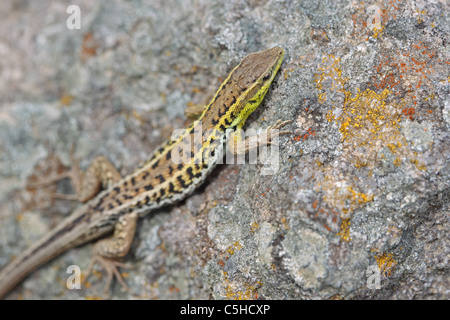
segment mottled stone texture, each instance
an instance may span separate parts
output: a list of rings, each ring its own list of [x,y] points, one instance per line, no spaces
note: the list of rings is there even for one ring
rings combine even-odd
[[[277,45],[286,49],[285,62],[261,106],[248,120],[247,128],[259,130],[281,120],[292,119],[293,136],[280,137],[279,167],[273,175],[262,175],[263,164],[236,164],[219,166],[200,190],[179,205],[163,209],[142,220],[127,261],[136,267],[124,274],[128,284],[143,298],[176,299],[448,299],[450,137],[449,70],[449,6],[445,0],[325,1],[245,1],[169,0],[135,1],[76,1],[81,9],[81,30],[69,30],[66,26],[68,1],[3,1],[0,5],[0,267],[56,225],[77,206],[76,202],[52,198],[50,194],[74,192],[68,180],[36,190],[25,186],[68,169],[72,145],[83,169],[97,155],[107,156],[124,175],[131,172],[160,143],[171,136],[172,131],[187,124],[183,111],[188,104],[206,104],[227,74],[246,54]],[[76,299],[101,297],[105,279],[95,272],[81,290],[66,289],[67,267],[76,263],[83,271],[89,263],[91,244],[68,252],[37,271],[12,292],[8,298]],[[110,298],[133,298],[115,285]]]

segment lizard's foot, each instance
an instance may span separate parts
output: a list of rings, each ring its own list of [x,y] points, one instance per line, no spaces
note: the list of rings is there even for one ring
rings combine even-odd
[[[113,276],[115,277],[126,291],[135,296],[137,295],[131,290],[123,279],[121,274],[118,269],[119,268],[132,269],[132,266],[119,262],[119,259],[125,256],[129,250],[134,237],[138,216],[136,212],[131,212],[120,217],[116,223],[114,233],[109,237],[98,241],[93,247],[93,257],[88,269],[87,278],[95,263],[98,262],[104,269],[106,271],[107,279],[105,287],[105,297],[109,289]]]
[[[112,259],[105,258],[98,255],[94,255],[92,259],[87,271],[85,278],[87,280],[95,264],[99,263],[106,272],[107,278],[104,290],[104,295],[107,296],[110,288],[113,277],[114,275],[118,281],[121,285],[126,291],[134,296],[138,295],[131,290],[124,280],[118,268],[128,269],[132,269],[133,266],[119,262],[119,261]]]
[[[62,194],[56,193],[52,194],[52,198],[59,198],[71,200],[77,200],[81,202],[86,202],[98,194],[102,188],[104,189],[119,181],[121,177],[119,173],[109,161],[105,157],[99,156],[93,159],[90,165],[84,173],[79,166],[79,161],[74,156],[74,148],[72,147],[70,154],[71,170],[30,185],[26,188],[36,188],[47,185],[66,178],[70,179],[74,187],[76,194],[72,195],[68,194]]]
[[[82,177],[82,173],[79,167],[79,161],[75,158],[74,153],[75,147],[73,144],[70,151],[70,161],[71,169],[67,171],[50,177],[46,179],[41,179],[40,181],[33,183],[28,183],[26,187],[28,189],[34,189],[47,186],[54,183],[67,178],[71,180],[77,194],[69,194],[53,193],[50,195],[54,198],[70,200],[80,201],[79,192],[81,184]]]

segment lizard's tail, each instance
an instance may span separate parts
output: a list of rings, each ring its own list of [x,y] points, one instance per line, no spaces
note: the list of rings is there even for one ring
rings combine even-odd
[[[0,300],[12,289],[30,273],[37,268],[48,261],[60,254],[63,250],[55,248],[51,244],[44,249],[40,247],[47,242],[48,237],[46,237],[38,242],[8,264],[5,268],[0,271]]]
[[[112,227],[107,226],[102,230],[95,233],[90,232],[90,226],[88,222],[83,220],[86,215],[86,208],[83,206],[71,216],[65,219],[61,224],[19,256],[13,260],[5,267],[0,272],[0,299],[6,296],[5,295],[34,270],[69,249],[92,240],[112,230]]]

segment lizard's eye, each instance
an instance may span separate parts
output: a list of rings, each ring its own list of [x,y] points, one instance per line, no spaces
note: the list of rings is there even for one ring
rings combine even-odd
[[[272,73],[270,72],[272,71],[268,71],[268,73],[267,71],[263,78],[263,82],[264,81],[268,80],[271,76]]]

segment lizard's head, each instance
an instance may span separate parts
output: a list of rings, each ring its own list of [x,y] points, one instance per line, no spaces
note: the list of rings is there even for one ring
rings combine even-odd
[[[284,50],[278,46],[273,48],[251,54],[245,57],[237,67],[233,71],[231,79],[237,86],[242,93],[240,96],[238,103],[236,103],[234,112],[237,116],[235,124],[243,125],[247,117],[256,109],[263,99],[281,65],[284,55]]]
[[[284,56],[284,50],[280,46],[262,51],[253,53],[245,57],[236,68],[233,74],[232,79],[242,91],[251,91],[255,87],[259,88],[271,83],[281,64]]]
[[[204,127],[207,129],[214,127],[223,131],[230,127],[237,127],[241,128],[248,116],[256,109],[263,99],[281,65],[284,55],[284,51],[280,46],[262,51],[253,53],[245,57],[231,72],[227,78],[222,84],[208,107],[199,120],[212,125]]]

